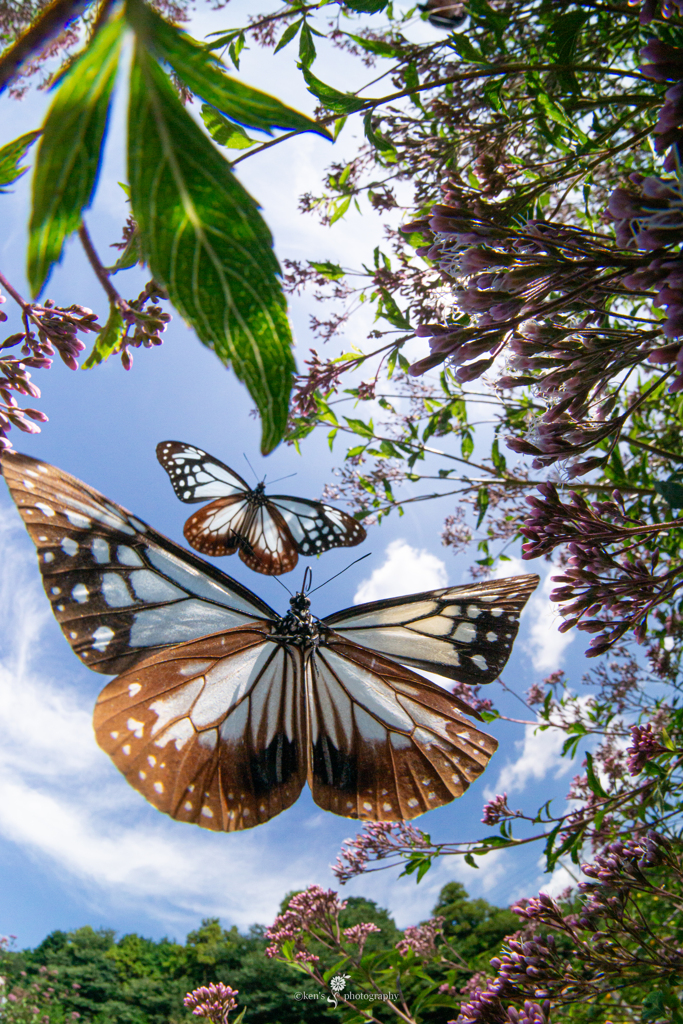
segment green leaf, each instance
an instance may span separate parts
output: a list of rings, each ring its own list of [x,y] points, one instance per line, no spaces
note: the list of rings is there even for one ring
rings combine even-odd
[[[495,438],[492,445],[491,454],[491,458],[494,466],[499,472],[503,472],[506,468],[506,461],[499,449],[498,438]]]
[[[125,325],[121,311],[118,306],[111,304],[110,313],[107,323],[99,334],[90,354],[82,365],[82,369],[89,369],[106,360],[115,350],[119,345],[125,333]]]
[[[542,111],[548,119],[557,123],[568,129],[579,141],[585,144],[588,140],[586,136],[577,125],[574,120],[571,120],[558,103],[554,101],[545,93],[539,91],[535,98]]]
[[[334,281],[339,280],[345,276],[343,269],[338,265],[328,261],[322,262],[307,261],[310,266],[327,279]]]
[[[467,36],[460,33],[452,35],[448,41],[448,45],[452,47],[463,61],[467,63],[473,63],[484,64],[488,63],[479,50],[477,50]]]
[[[464,854],[464,858],[465,862],[471,867],[472,867],[478,870],[479,866],[474,859],[473,855],[469,852]]]
[[[379,56],[388,57],[393,57],[398,56],[403,52],[403,48],[394,44],[381,40],[369,39],[350,33],[345,33],[348,37],[354,41],[365,50]]]
[[[396,154],[395,146],[389,141],[389,139],[373,129],[372,122],[372,112],[368,112],[364,119],[364,128],[365,134],[368,139],[375,147],[378,151]]]
[[[276,53],[285,47],[296,35],[303,23],[303,18],[299,18],[298,20],[289,25],[281,37],[273,52]]]
[[[362,437],[373,438],[374,436],[374,429],[371,424],[369,425],[360,419],[344,417],[344,418],[349,426],[354,432]]]
[[[332,203],[330,208],[331,212],[329,223],[331,225],[344,216],[350,205],[352,197],[350,195],[336,200]]]
[[[316,57],[316,50],[311,31],[308,24],[305,20],[301,30],[299,52],[299,57],[302,65],[308,69],[314,61]]]
[[[682,473],[678,472],[673,474],[665,481],[654,481],[654,487],[656,492],[662,496],[672,509],[678,509],[683,508],[683,482],[681,478]]]
[[[40,292],[53,266],[61,257],[65,240],[81,226],[83,212],[92,200],[101,161],[101,155],[108,122],[111,98],[117,70],[124,25],[122,17],[117,15],[102,26],[63,79],[47,116],[37,157],[33,183],[33,207],[30,221],[27,272],[33,296]]]
[[[344,0],[344,6],[355,12],[362,13],[379,13],[388,6],[389,0]]]
[[[594,768],[593,757],[590,752],[586,752],[586,768],[587,780],[590,788],[594,794],[600,797],[606,798],[608,795],[605,791],[596,774]]]
[[[127,0],[126,9],[127,19],[146,48],[172,67],[180,79],[198,96],[236,122],[271,134],[274,128],[301,132],[312,131],[331,139],[330,132],[315,121],[283,104],[278,99],[248,86],[226,74],[223,64],[194,39],[165,21],[147,4],[139,0]]]
[[[239,70],[240,60],[240,56],[245,46],[246,41],[244,32],[240,32],[238,36],[230,43],[228,50],[230,58],[236,70]]]
[[[474,450],[474,442],[471,433],[465,432],[462,437],[461,444],[461,454],[464,459],[469,459]]]
[[[301,70],[309,92],[322,102],[325,107],[334,113],[341,115],[350,114],[364,107],[367,101],[348,93],[343,93],[324,83],[313,75],[309,69],[302,65]]]
[[[114,266],[106,269],[111,273],[115,273],[121,270],[130,269],[139,262],[143,262],[139,234],[136,228]]]
[[[270,233],[254,201],[230,171],[229,165],[198,127],[177,96],[165,74],[138,41],[136,47],[130,85],[129,175],[133,212],[139,227],[143,252],[156,281],[166,289],[171,301],[194,329],[202,342],[215,351],[246,385],[262,417],[262,452],[270,452],[285,435],[294,363],[291,351],[292,338]]]
[[[400,310],[393,297],[386,289],[381,289],[381,298],[378,307],[377,318],[381,317],[385,319],[395,327],[405,330],[410,329],[410,321]]]
[[[218,111],[214,107],[204,104],[201,109],[202,119],[209,133],[216,143],[230,149],[246,149],[255,144],[257,140],[250,138],[242,127],[227,119]]]
[[[478,510],[478,517],[476,527],[478,529],[484,519],[489,503],[489,492],[487,487],[480,487],[478,490],[476,502],[476,506]]]
[[[0,149],[0,193],[7,191],[4,187],[15,182],[29,169],[25,167],[19,167],[19,163],[29,148],[42,132],[35,130],[17,138]]]

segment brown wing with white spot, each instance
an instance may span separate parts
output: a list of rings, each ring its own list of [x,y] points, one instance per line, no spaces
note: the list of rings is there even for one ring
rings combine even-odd
[[[239,556],[252,570],[269,575],[278,575],[293,570],[298,562],[298,554],[289,530],[280,514],[270,503],[266,502],[255,509],[252,521],[239,548]]]
[[[261,629],[237,629],[177,646],[171,651],[159,652],[111,682],[99,696],[93,719],[98,743],[109,754],[128,782],[159,810],[180,821],[194,823],[213,830],[232,831],[253,827],[271,819],[296,801],[306,780],[306,747],[300,653],[270,639],[267,624]]]
[[[465,703],[419,675],[331,633],[313,653],[307,667],[306,681],[309,716],[309,755],[308,780],[315,802],[321,807],[343,816],[378,821],[406,820],[447,803],[460,795],[484,770],[498,743],[460,715],[461,710],[472,712]]]
[[[36,546],[44,586],[54,613],[70,645],[81,660],[93,670],[110,674],[125,670],[154,651],[218,631],[277,618],[273,610],[248,589],[192,553],[188,552],[91,488],[49,464],[15,453],[2,455],[2,470],[14,501]]]
[[[519,617],[527,601],[540,581],[538,575],[524,575],[506,579],[473,584],[358,605],[334,614],[323,621],[347,639],[403,663],[472,685],[494,682],[508,661],[519,627]]]
[[[233,497],[220,498],[194,513],[187,520],[183,529],[185,538],[194,549],[212,557],[220,557],[234,554],[242,543],[256,512],[255,504],[240,494]]]

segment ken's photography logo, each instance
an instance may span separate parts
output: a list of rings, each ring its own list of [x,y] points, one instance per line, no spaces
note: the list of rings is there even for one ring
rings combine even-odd
[[[346,984],[351,978],[346,974],[337,974],[332,977],[329,984],[333,995],[327,997],[327,1001],[337,1008],[339,1000],[339,996],[343,993],[344,1000],[353,1001],[392,1001],[398,999],[398,995],[394,993],[345,992]],[[317,1000],[322,997],[320,993],[314,993],[299,991],[294,994],[297,1001]]]

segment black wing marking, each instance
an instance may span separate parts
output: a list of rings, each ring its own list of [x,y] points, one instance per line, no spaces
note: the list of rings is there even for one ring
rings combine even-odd
[[[299,553],[307,556],[316,555],[335,547],[355,546],[367,538],[366,530],[360,523],[343,511],[317,501],[281,495],[268,497],[268,504],[275,506],[282,516],[290,532]]]
[[[164,441],[157,445],[156,452],[158,460],[168,474],[177,497],[184,502],[195,503],[222,497],[230,497],[240,494],[249,495],[251,490],[245,481],[234,471],[207,453],[195,446],[175,441]]]
[[[278,618],[274,611],[247,588],[162,535],[91,488],[49,464],[15,453],[2,455],[2,469],[13,498],[37,549],[44,587],[56,617],[71,647],[86,665],[101,673],[121,672],[156,650],[222,630]]]
[[[401,662],[471,685],[493,682],[497,678],[508,660],[519,626],[519,615],[539,581],[538,575],[524,575],[503,580],[491,581],[363,604],[334,614],[323,621],[347,639]]]

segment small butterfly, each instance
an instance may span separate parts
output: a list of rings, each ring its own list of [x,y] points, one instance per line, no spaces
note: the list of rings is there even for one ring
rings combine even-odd
[[[93,715],[97,741],[132,785],[161,812],[211,829],[233,831],[265,822],[296,802],[306,781],[319,807],[345,817],[384,821],[407,820],[458,797],[485,768],[498,743],[460,714],[479,715],[458,698],[404,666],[410,665],[468,684],[495,680],[510,655],[521,611],[539,581],[535,575],[449,588],[355,606],[318,620],[311,614],[306,582],[282,617],[248,589],[196,555],[180,547],[96,491],[53,466],[17,453],[4,453],[1,470],[37,550],[44,586],[56,617],[75,654],[94,671],[119,675],[102,690]]]
[[[270,575],[277,575],[291,571],[298,563],[298,555],[313,556],[335,547],[355,546],[366,538],[365,528],[345,512],[317,501],[283,495],[265,496],[263,481],[253,489],[233,470],[197,447],[179,442],[165,441],[157,445],[157,458],[169,475],[176,494],[180,500],[190,503],[216,499],[188,519],[184,527],[184,535],[190,546],[204,554],[214,557],[239,553],[240,558],[253,570]]]

